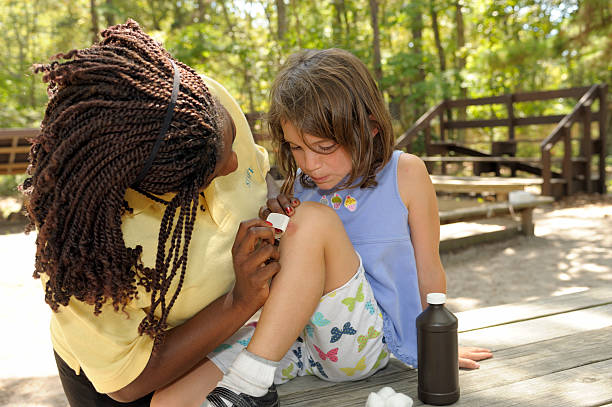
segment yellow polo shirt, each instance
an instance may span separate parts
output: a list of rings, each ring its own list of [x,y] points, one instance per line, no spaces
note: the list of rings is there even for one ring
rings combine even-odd
[[[217,178],[204,190],[205,198],[200,197],[200,203],[205,210],[199,208],[190,245],[185,279],[180,293],[167,319],[170,328],[180,325],[220,296],[229,291],[234,281],[231,250],[239,223],[243,220],[257,217],[259,207],[265,203],[266,191],[265,176],[269,169],[267,151],[254,143],[248,124],[238,104],[220,84],[209,78],[203,77],[206,83],[232,116],[236,126],[236,139],[233,146],[238,156],[238,169],[228,176]],[[108,393],[119,390],[134,380],[146,366],[152,350],[153,342],[148,335],[138,335],[138,327],[150,305],[150,295],[138,285],[138,298],[128,305],[123,312],[115,312],[111,304],[104,305],[101,314],[94,316],[93,307],[73,298],[67,306],[52,314],[51,323],[51,337],[55,351],[78,374],[81,368],[100,393]],[[134,212],[122,217],[122,229],[127,247],[143,246],[142,260],[145,266],[154,267],[157,250],[158,234],[165,206],[149,199],[132,190],[128,190],[125,197]],[[179,278],[175,278],[168,292],[168,297],[174,293]],[[163,198],[169,200],[172,195],[168,194]]]

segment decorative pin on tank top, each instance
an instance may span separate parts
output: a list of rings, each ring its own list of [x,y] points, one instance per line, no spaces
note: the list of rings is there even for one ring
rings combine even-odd
[[[342,204],[342,198],[338,193],[334,193],[333,197],[331,199],[333,209],[337,210],[341,208]]]
[[[354,212],[357,208],[357,200],[353,197],[351,195],[347,195],[344,202],[344,205],[349,211]]]
[[[322,204],[326,206],[329,206],[329,200],[328,200],[326,195],[322,195],[319,201]]]

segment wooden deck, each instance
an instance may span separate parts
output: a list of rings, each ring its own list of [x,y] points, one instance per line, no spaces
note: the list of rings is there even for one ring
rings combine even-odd
[[[599,406],[612,404],[612,301],[612,286],[561,296],[544,298],[533,301],[486,308],[459,313],[459,342],[463,345],[486,346],[494,351],[494,358],[481,362],[480,370],[460,371],[461,398],[453,406],[572,406]],[[384,386],[389,386],[412,397],[415,406],[423,405],[417,398],[417,372],[393,359],[387,368],[364,381],[338,384],[329,383],[310,377],[302,377],[280,387],[281,406],[326,406],[341,407],[356,406],[363,407],[370,392],[377,391]]]

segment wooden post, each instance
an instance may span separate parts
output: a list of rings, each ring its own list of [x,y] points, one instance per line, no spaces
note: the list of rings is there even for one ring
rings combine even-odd
[[[601,84],[599,90],[599,143],[600,147],[599,154],[599,179],[598,181],[599,185],[598,192],[602,194],[606,194],[606,171],[605,167],[606,151],[607,150],[606,145],[607,131],[606,127],[607,123],[607,84]]]
[[[440,141],[445,141],[445,126],[444,113],[446,106],[446,99],[443,103],[442,109],[440,109],[439,116],[440,137]]]
[[[15,157],[16,155],[14,149],[16,149],[18,145],[19,137],[15,135],[12,140],[12,146],[13,150],[9,155],[7,171],[8,175],[13,173],[13,166],[15,163]]]
[[[509,94],[508,97],[506,104],[508,112],[508,139],[509,141],[513,141],[515,139],[514,122],[513,99],[513,94]]]
[[[440,141],[443,142],[445,141],[445,132],[446,128],[444,118],[444,113],[446,106],[447,108],[446,101],[447,100],[445,100],[439,114],[440,126]],[[441,174],[445,175],[447,173],[446,168],[446,164],[443,160],[440,164],[441,168]],[[444,151],[441,155],[441,156],[445,156],[446,154]],[[450,128],[449,131],[450,133]]]
[[[563,159],[562,168],[563,177],[566,183],[566,195],[570,195],[573,194],[573,189],[572,158],[571,131],[571,126],[562,126],[562,134],[564,145],[564,155]]]
[[[591,122],[592,118],[591,113],[591,102],[587,102],[583,108],[583,131],[582,144],[581,144],[583,155],[586,160],[584,164],[585,165],[583,174],[585,179],[585,191],[589,194],[593,192],[591,177],[592,150],[591,129]]]
[[[552,189],[551,180],[552,176],[551,165],[551,158],[550,145],[546,145],[541,151],[542,169],[542,175],[543,181],[541,194],[547,196],[552,196]]]
[[[510,94],[506,103],[508,116],[508,141],[515,141],[515,130],[514,126],[515,122],[513,105],[514,95]],[[511,164],[511,176],[516,178],[516,166]],[[515,156],[515,154],[511,154],[511,156]],[[499,166],[498,169],[499,172]]]
[[[521,210],[520,214],[521,222],[521,233],[526,236],[534,236],[533,210],[533,208],[526,208]]]

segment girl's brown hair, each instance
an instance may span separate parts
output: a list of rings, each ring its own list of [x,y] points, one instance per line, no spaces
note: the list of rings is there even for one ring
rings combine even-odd
[[[138,192],[167,205],[160,226],[155,268],[144,267],[140,259],[143,247],[126,248],[121,228],[122,214],[131,210],[124,198],[127,189],[135,182],[151,152],[158,136],[171,98],[174,70],[168,53],[131,19],[125,24],[110,27],[102,32],[102,41],[84,50],[75,50],[53,57],[64,61],[34,67],[35,72],[44,72],[43,80],[48,83],[49,100],[39,134],[31,143],[29,177],[23,184],[31,226],[38,229],[34,277],[48,276],[45,299],[53,310],[68,304],[71,298],[94,305],[94,314],[100,313],[103,304],[111,301],[116,311],[126,306],[137,295],[137,284],[151,292],[151,306],[139,327],[140,334],[149,334],[158,345],[167,326],[167,317],[181,289],[186,269],[189,245],[198,208],[198,192],[212,177],[222,147],[222,131],[219,107],[196,72],[180,62],[175,62],[181,76],[180,87],[171,122],[151,166],[138,185]],[[168,203],[152,194],[177,193]],[[171,282],[177,279],[177,289],[166,298]]]
[[[364,188],[376,185],[375,175],[389,160],[392,154],[394,139],[390,116],[381,93],[365,64],[349,52],[339,49],[303,50],[290,56],[273,83],[270,96],[271,105],[268,116],[269,129],[278,152],[277,160],[286,178],[282,188],[283,193],[291,194],[297,172],[297,166],[288,144],[284,141],[282,122],[291,122],[301,133],[333,140],[346,149],[352,159],[352,171],[340,188],[351,187],[360,178],[355,186]],[[313,187],[314,183],[303,173],[299,180],[304,186]]]

